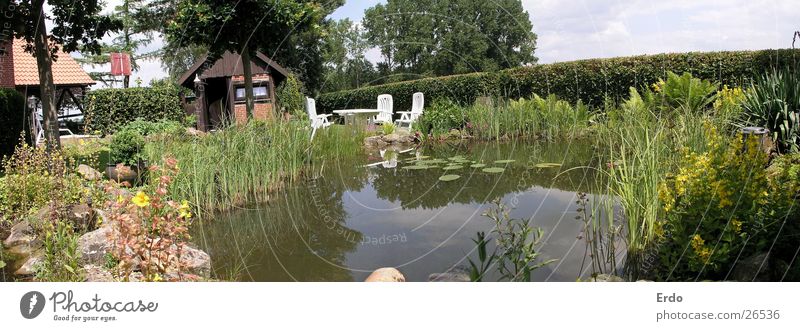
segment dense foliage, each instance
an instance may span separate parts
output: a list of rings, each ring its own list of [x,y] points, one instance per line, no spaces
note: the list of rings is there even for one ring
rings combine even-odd
[[[405,74],[412,77],[422,75],[446,75],[511,68],[537,61],[534,54],[536,39],[530,18],[519,0],[482,1],[462,0],[441,1],[429,0],[390,0],[385,4],[379,4],[366,10],[363,23],[368,40],[380,50],[384,60],[379,66],[382,75],[393,74]]]
[[[0,91],[0,128],[3,128],[0,131],[0,159],[4,156],[12,154],[16,145],[20,142],[20,138],[27,125],[26,106],[26,100],[20,93],[15,90],[2,88]]]
[[[279,106],[282,112],[288,113],[297,118],[306,118],[307,114],[305,108],[305,90],[301,81],[291,74],[276,88],[276,98]]]
[[[647,86],[667,78],[667,72],[690,73],[696,78],[709,79],[728,86],[743,86],[771,67],[792,62],[800,50],[765,50],[759,51],[715,52],[666,54],[573,61],[496,71],[424,79],[369,87],[348,91],[324,94],[317,99],[318,111],[329,112],[335,109],[374,107],[377,96],[381,94],[393,94],[395,109],[410,109],[414,92],[423,92],[428,100],[447,98],[462,104],[472,104],[479,96],[491,96],[515,99],[533,94],[546,95],[553,94],[572,103],[580,100],[591,106],[601,106],[606,99],[621,100],[628,96],[629,88]]]
[[[765,74],[757,78],[745,95],[744,109],[748,124],[768,128],[771,132],[780,152],[800,152],[800,79],[796,70],[792,68],[783,68]]]
[[[115,132],[121,127],[137,119],[155,122],[165,120],[182,121],[185,117],[185,112],[181,105],[180,91],[173,87],[155,87],[151,88],[105,89],[90,92],[87,97],[85,116],[85,124],[88,132],[98,132],[104,134],[111,134]]]

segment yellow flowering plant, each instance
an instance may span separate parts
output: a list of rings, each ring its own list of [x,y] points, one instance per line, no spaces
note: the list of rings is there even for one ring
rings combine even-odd
[[[706,125],[706,145],[703,153],[685,151],[676,173],[660,184],[659,197],[665,217],[663,222],[662,243],[659,247],[660,266],[666,270],[654,274],[670,275],[670,280],[687,279],[722,279],[732,268],[737,256],[759,248],[752,239],[765,232],[766,225],[760,214],[767,205],[770,187],[765,168],[768,163],[768,156],[760,147],[760,140],[755,137],[745,137],[741,135],[726,137],[719,134],[714,126]]]
[[[185,267],[181,261],[181,255],[190,237],[188,230],[192,220],[191,207],[187,200],[179,203],[168,198],[168,189],[178,171],[177,161],[173,158],[165,158],[163,167],[157,166],[150,167],[150,173],[155,175],[153,185],[136,192],[132,197],[120,197],[115,201],[109,202],[110,217],[119,232],[119,237],[113,254],[115,259],[119,262],[116,268],[120,277],[128,281],[135,270],[141,272],[145,281],[177,281],[190,280],[197,277],[185,273]]]

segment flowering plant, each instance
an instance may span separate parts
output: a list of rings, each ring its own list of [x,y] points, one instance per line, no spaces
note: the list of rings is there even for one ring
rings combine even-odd
[[[173,178],[178,172],[177,161],[173,158],[165,158],[163,167],[151,166],[150,172],[158,175],[154,188],[139,190],[131,197],[120,196],[116,201],[108,203],[111,211],[109,217],[119,233],[113,255],[119,263],[117,267],[123,279],[128,280],[135,270],[139,270],[146,281],[183,280],[187,278],[184,274],[185,266],[181,259],[181,254],[190,238],[188,231],[192,216],[188,200],[180,203],[168,199],[168,188]]]
[[[670,274],[673,279],[725,276],[744,250],[758,250],[756,243],[750,241],[753,237],[764,232],[766,226],[761,213],[767,206],[770,188],[765,169],[769,156],[760,149],[760,140],[756,137],[738,135],[728,144],[712,125],[706,125],[706,151],[702,153],[686,151],[677,172],[659,186],[659,198],[666,216],[658,232],[663,244],[659,248],[660,265],[668,272],[659,274]]]

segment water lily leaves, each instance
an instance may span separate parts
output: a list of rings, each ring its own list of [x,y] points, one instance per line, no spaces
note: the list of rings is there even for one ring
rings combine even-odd
[[[440,177],[439,176],[439,181],[447,182],[459,179],[461,177],[460,175],[450,174],[448,175],[444,175]]]
[[[475,163],[471,165],[470,166],[470,167],[475,168],[482,168],[486,166],[486,164],[480,163]]]
[[[494,163],[499,164],[507,164],[515,162],[515,160],[511,159],[507,159],[509,160],[500,160],[494,161]]]
[[[449,165],[441,169],[446,170],[456,170],[461,169],[464,167],[460,165]]]
[[[414,170],[422,170],[431,168],[431,166],[423,165],[412,165],[414,166],[409,166],[403,167],[403,169]]]
[[[559,163],[540,163],[535,165],[536,168],[547,168],[560,167],[563,165]]]
[[[482,171],[488,173],[501,173],[505,171],[505,169],[503,168],[494,167],[490,167],[488,168],[483,168]]]

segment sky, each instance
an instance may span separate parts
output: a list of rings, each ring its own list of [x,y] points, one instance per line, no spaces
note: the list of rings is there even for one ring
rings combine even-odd
[[[541,64],[581,59],[677,52],[735,50],[750,50],[792,47],[792,33],[800,28],[800,10],[797,0],[676,0],[664,1],[642,0],[522,0],[524,9],[528,12],[535,32],[538,36],[536,54]],[[364,10],[386,0],[349,0],[330,16],[335,19],[348,18],[358,23],[363,17]],[[133,78],[140,77],[146,84],[150,79],[167,76],[158,61],[143,61],[141,70]],[[367,58],[374,62],[380,61],[380,53],[374,49],[367,52]],[[121,0],[108,0],[108,11]],[[148,48],[158,48],[163,42],[158,39]]]

